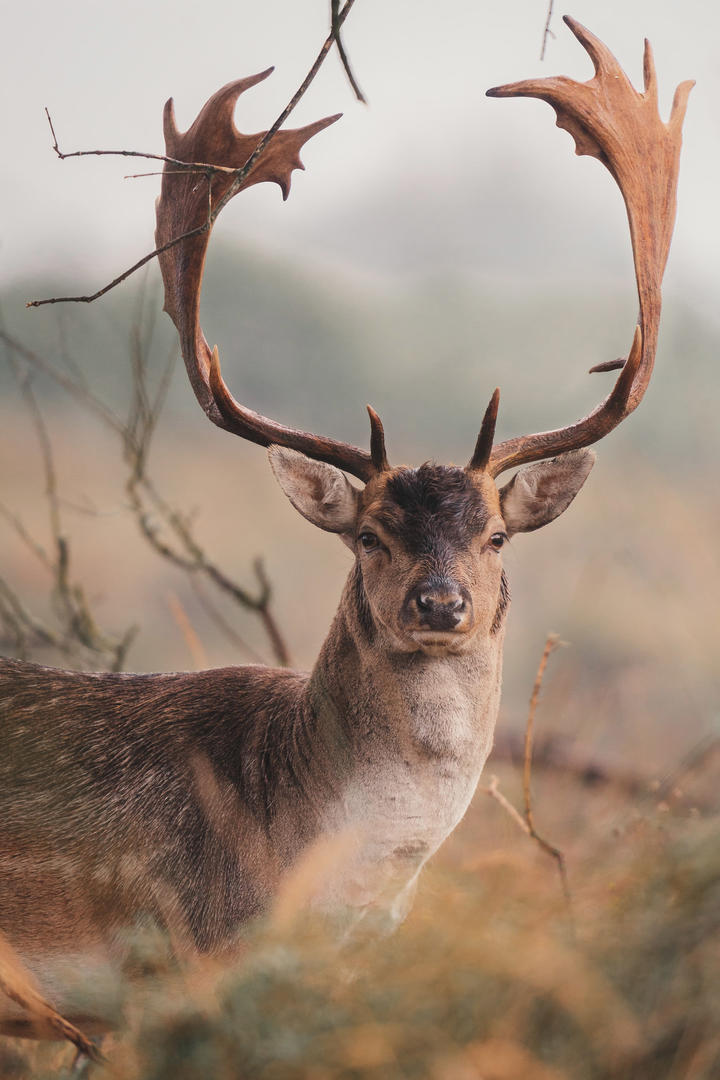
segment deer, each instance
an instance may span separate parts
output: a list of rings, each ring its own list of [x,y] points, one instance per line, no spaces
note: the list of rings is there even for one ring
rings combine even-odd
[[[273,69],[227,84],[210,98],[187,132],[178,131],[171,98],[163,114],[167,158],[226,167],[207,175],[166,163],[155,214],[166,310],[175,325],[192,389],[207,417],[220,428],[266,448],[272,472],[292,506],[315,527],[338,536],[354,558],[339,606],[312,672],[244,666],[185,673],[133,674],[62,671],[8,658],[0,666],[0,931],[65,1017],[90,1029],[111,1023],[117,1004],[110,975],[121,966],[133,928],[150,918],[203,954],[230,951],[247,924],[270,910],[287,881],[319,843],[334,851],[313,880],[309,903],[320,912],[345,912],[352,926],[374,920],[393,928],[406,914],[423,867],[464,817],[491,749],[501,693],[503,645],[510,595],[502,552],[510,537],[546,526],[566,510],[590,475],[597,444],[638,407],[653,375],[661,307],[661,285],[674,224],[682,124],[692,81],[679,85],[667,124],[658,115],[656,75],[650,44],[644,43],[644,92],[637,92],[608,48],[575,19],[564,20],[593,62],[595,75],[584,84],[564,77],[530,79],[490,89],[489,97],[535,97],[550,103],[581,154],[597,157],[612,174],[625,200],[640,310],[628,356],[591,370],[620,369],[610,393],[586,416],[561,428],[494,441],[500,391],[491,396],[467,465],[390,465],[381,418],[369,406],[370,450],[286,426],[235,400],[199,324],[199,304],[207,245],[217,212],[236,192],[262,182],[277,183],[286,199],[302,145],[339,117],[276,133],[239,185],[235,171],[250,159],[262,136],[240,134],[233,121],[237,99]],[[48,1036],[48,1031],[9,1002],[0,1004],[0,1032]]]

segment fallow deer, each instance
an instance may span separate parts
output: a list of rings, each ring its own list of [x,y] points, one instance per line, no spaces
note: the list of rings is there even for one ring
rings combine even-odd
[[[281,425],[234,400],[199,326],[200,287],[211,219],[234,191],[232,174],[200,175],[166,166],[157,208],[157,246],[187,233],[193,234],[160,256],[167,311],[177,327],[191,384],[210,421],[266,448],[275,477],[294,507],[313,524],[340,537],[355,557],[331,630],[311,673],[252,666],[190,673],[142,675],[75,673],[5,659],[2,666],[0,745],[0,927],[63,1013],[81,1023],[113,1014],[111,973],[134,926],[148,917],[182,932],[200,950],[222,950],[245,923],[269,908],[287,876],[315,843],[345,837],[333,866],[318,876],[313,901],[319,907],[403,917],[420,869],[463,817],[490,751],[500,696],[502,652],[509,593],[501,555],[508,536],[541,528],[567,509],[594,464],[593,445],[639,406],[653,370],[661,303],[661,283],[673,228],[682,120],[692,82],[679,86],[667,126],[659,118],[651,47],[645,43],[644,93],[637,92],[603,43],[570,18],[567,24],[593,60],[595,74],[586,84],[561,77],[525,81],[489,90],[490,97],[537,96],[551,104],[581,153],[596,156],[619,184],[629,217],[640,313],[631,348],[609,396],[586,417],[561,429],[493,442],[499,395],[494,391],[467,466],[390,466],[381,421],[370,408],[370,451]],[[226,85],[208,101],[187,133],[177,131],[171,100],[164,111],[168,157],[239,168],[250,156],[261,137],[238,134],[232,119],[237,98],[270,72]],[[286,198],[303,142],[337,119],[333,116],[300,130],[278,132],[240,186],[275,181]],[[9,1005],[0,1013],[5,1031],[32,1030]],[[508,483],[498,487],[498,476],[520,466]]]

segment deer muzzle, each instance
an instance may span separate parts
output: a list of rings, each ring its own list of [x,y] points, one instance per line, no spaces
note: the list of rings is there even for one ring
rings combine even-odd
[[[424,634],[428,632],[456,635],[466,633],[472,624],[472,602],[469,592],[457,582],[451,579],[435,579],[431,578],[417,585],[409,592],[405,602],[403,614],[406,627],[413,632]]]

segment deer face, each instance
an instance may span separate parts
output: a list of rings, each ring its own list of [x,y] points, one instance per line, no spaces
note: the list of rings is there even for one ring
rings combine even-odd
[[[318,527],[337,533],[355,554],[359,600],[375,631],[381,631],[394,651],[446,655],[466,651],[478,637],[488,639],[500,632],[510,596],[502,564],[503,547],[513,533],[534,530],[554,519],[568,506],[586,478],[594,461],[593,451],[581,450],[522,469],[500,490],[486,471],[428,464],[415,468],[389,468],[370,479],[362,492],[349,483],[342,471],[289,449],[272,446],[269,459],[281,487],[299,512]]]
[[[502,587],[502,548],[507,536],[496,487],[487,476],[474,476],[463,469],[427,464],[417,469],[399,468],[383,473],[368,484],[361,497],[356,520],[356,555],[367,600],[375,621],[383,627],[397,649],[435,654],[464,651],[478,632],[488,636],[495,621],[500,628],[503,611],[495,618],[506,592]]]

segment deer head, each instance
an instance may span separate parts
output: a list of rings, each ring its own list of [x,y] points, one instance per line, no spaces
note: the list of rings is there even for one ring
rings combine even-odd
[[[589,447],[604,437],[638,406],[650,381],[655,355],[661,303],[661,284],[673,226],[682,119],[692,82],[679,86],[667,126],[659,119],[654,67],[649,43],[645,43],[645,93],[636,92],[608,49],[575,20],[564,20],[591,57],[595,76],[584,84],[562,77],[526,81],[489,90],[489,97],[532,96],[547,100],[557,112],[557,124],[572,133],[578,154],[594,155],[607,167],[620,187],[628,212],[640,309],[629,357],[592,370],[622,369],[611,392],[588,416],[564,428],[493,442],[500,394],[496,389],[487,408],[472,457],[464,468],[426,464],[417,469],[390,466],[380,417],[368,406],[371,427],[370,452],[342,442],[284,426],[236,402],[221,376],[217,348],[211,351],[199,326],[198,314],[203,265],[212,222],[232,191],[232,174],[200,175],[166,166],[157,213],[157,246],[189,232],[193,234],[160,256],[168,312],[177,326],[191,383],[203,408],[214,424],[268,448],[273,472],[294,507],[315,526],[337,534],[354,551],[362,604],[373,631],[382,630],[394,650],[431,653],[463,652],[478,635],[489,637],[499,632],[508,594],[501,561],[502,545],[512,534],[539,529],[564,511],[582,486],[595,460]],[[171,100],[165,108],[165,134],[168,156],[187,162],[200,161],[236,169],[247,162],[262,136],[239,134],[231,118],[239,94],[269,75],[270,71],[226,85],[210,99],[185,135],[176,131]],[[267,180],[278,183],[286,199],[293,169],[302,167],[298,154],[304,142],[338,118],[330,117],[298,130],[278,132],[237,189]],[[503,487],[495,482],[504,471],[521,467]],[[349,482],[347,472],[365,484],[361,490]]]

